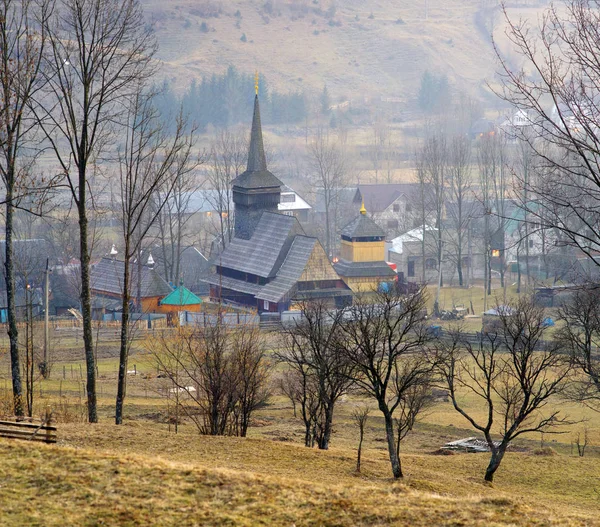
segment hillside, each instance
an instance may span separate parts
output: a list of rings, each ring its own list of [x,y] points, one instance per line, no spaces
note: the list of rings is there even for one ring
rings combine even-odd
[[[497,34],[502,34],[502,17],[498,11],[482,10],[482,5],[491,4],[480,0],[375,0],[335,2],[328,0],[177,0],[171,2],[143,0],[146,16],[154,25],[160,48],[159,57],[164,63],[164,75],[172,81],[175,89],[181,91],[195,78],[223,71],[230,64],[245,72],[261,71],[281,91],[301,89],[319,90],[326,84],[336,100],[375,96],[396,97],[406,101],[415,97],[421,76],[426,69],[438,73],[446,73],[454,85],[480,96],[485,92],[485,80],[493,76],[496,64],[489,34],[492,24]],[[429,7],[425,20],[425,4]],[[535,15],[537,8],[529,10]]]
[[[477,455],[437,456],[405,456],[408,471],[415,474],[402,482],[394,482],[376,473],[385,466],[385,456],[371,452],[365,460],[366,475],[358,476],[353,471],[353,452],[336,448],[328,452],[319,452],[298,446],[263,440],[201,437],[187,433],[175,435],[132,425],[116,428],[107,425],[62,427],[62,446],[50,446],[0,440],[0,501],[2,505],[1,525],[287,525],[325,525],[496,526],[597,526],[594,514],[594,499],[587,493],[599,460],[563,459],[559,478],[555,459],[513,454],[505,473],[521,468],[532,476],[513,479],[503,476],[493,488],[468,474],[484,460]],[[543,496],[538,487],[545,472],[554,488]],[[572,482],[575,475],[586,488],[575,488]]]

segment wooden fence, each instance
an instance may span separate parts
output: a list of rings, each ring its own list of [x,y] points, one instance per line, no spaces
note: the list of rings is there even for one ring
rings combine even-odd
[[[0,438],[18,439],[50,443],[56,443],[57,439],[56,433],[58,429],[51,425],[49,418],[41,420],[39,423],[20,421],[0,421]]]

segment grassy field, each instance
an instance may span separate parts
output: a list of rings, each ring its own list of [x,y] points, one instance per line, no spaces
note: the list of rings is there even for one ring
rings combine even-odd
[[[105,353],[99,361],[99,425],[87,425],[81,353],[74,342],[62,340],[61,360],[54,364],[51,379],[37,384],[35,395],[37,415],[50,405],[57,420],[59,443],[50,446],[0,440],[0,525],[344,525],[469,526],[600,525],[597,515],[600,504],[600,414],[560,400],[553,401],[574,423],[557,435],[532,434],[517,440],[500,467],[492,486],[482,482],[488,454],[439,455],[439,447],[451,440],[477,435],[447,402],[441,402],[427,413],[402,446],[402,458],[406,479],[392,482],[382,417],[374,408],[367,424],[361,475],[355,472],[357,431],[350,414],[363,400],[346,396],[337,404],[331,450],[324,452],[303,447],[303,427],[286,398],[276,395],[256,415],[247,439],[200,436],[193,425],[184,418],[175,434],[172,414],[153,363],[143,352],[143,343],[138,341],[128,367],[139,373],[129,377],[124,426],[112,425],[117,374],[116,341],[103,342]],[[473,300],[476,310],[482,309],[478,290],[443,289],[445,305]],[[10,412],[9,381],[0,380],[0,414]],[[572,443],[587,428],[589,444],[585,457],[579,457]],[[474,396],[464,393],[461,403],[478,418],[484,416]],[[0,370],[6,378],[6,354],[0,357]]]
[[[494,485],[485,485],[477,475],[483,470],[487,456],[473,455],[442,456],[408,453],[403,458],[407,476],[402,482],[391,481],[385,451],[371,447],[366,450],[362,475],[354,471],[354,450],[336,445],[326,453],[274,440],[201,437],[185,425],[177,436],[164,428],[129,420],[124,426],[71,424],[61,426],[59,446],[32,445],[0,440],[0,501],[3,505],[0,520],[1,525],[398,525],[416,526],[435,525],[527,526],[558,525],[597,526],[598,497],[594,490],[600,471],[600,459],[510,454]]]

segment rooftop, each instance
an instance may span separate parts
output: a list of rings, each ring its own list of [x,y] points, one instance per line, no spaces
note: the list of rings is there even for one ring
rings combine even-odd
[[[179,306],[196,305],[202,303],[202,300],[188,289],[182,285],[180,285],[174,290],[160,301],[160,305],[172,305]]]

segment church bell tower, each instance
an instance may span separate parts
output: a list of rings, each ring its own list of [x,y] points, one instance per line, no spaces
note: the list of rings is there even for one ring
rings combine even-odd
[[[256,93],[254,103],[254,109],[249,150],[247,169],[233,181],[232,191],[235,210],[235,238],[246,239],[251,238],[263,212],[278,212],[282,182],[269,171],[268,172],[263,142],[258,95],[258,75],[255,86]]]

